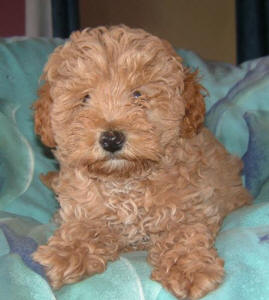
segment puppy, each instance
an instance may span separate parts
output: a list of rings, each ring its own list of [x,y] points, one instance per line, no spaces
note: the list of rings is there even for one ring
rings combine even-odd
[[[224,217],[232,211],[251,202],[251,197],[241,184],[240,172],[243,164],[237,157],[231,156],[203,125],[205,111],[204,90],[197,80],[197,74],[184,67],[180,58],[168,43],[140,29],[131,29],[123,25],[108,28],[100,27],[73,33],[65,45],[58,47],[50,57],[43,74],[44,83],[39,92],[39,98],[35,104],[35,130],[45,145],[52,147],[60,165],[59,173],[49,175],[48,181],[57,196],[60,205],[59,216],[61,224],[45,246],[40,246],[33,256],[35,260],[44,266],[51,285],[56,289],[105,270],[107,262],[116,260],[123,251],[148,250],[148,263],[153,266],[152,277],[179,298],[198,299],[217,287],[222,282],[224,275],[223,260],[218,257],[214,242]]]

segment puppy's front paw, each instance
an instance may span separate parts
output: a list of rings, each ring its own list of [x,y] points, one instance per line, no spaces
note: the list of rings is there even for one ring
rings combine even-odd
[[[67,256],[66,253],[63,253],[58,249],[48,246],[40,246],[37,251],[33,255],[33,259],[42,265],[45,269],[47,277],[53,289],[60,289],[63,284],[67,283],[68,279],[69,279],[68,272],[69,267],[70,263],[69,264],[70,257]]]
[[[36,252],[33,255],[33,259],[45,267],[46,274],[49,281],[53,289],[57,289],[61,288],[64,284],[68,284],[73,283],[78,281],[85,275],[89,273],[87,269],[91,269],[92,272],[95,271],[95,273],[100,272],[104,270],[104,266],[99,263],[99,264],[94,263],[87,255],[84,251],[80,251],[77,249],[72,249],[71,247],[61,248],[62,249],[49,246],[40,246]],[[85,262],[86,258],[89,261]],[[88,267],[91,265],[91,268]]]
[[[171,268],[167,274],[165,270],[156,268],[152,273],[152,279],[153,279],[159,282],[176,296],[180,299],[193,299],[191,300],[199,299],[204,296],[209,292],[217,288],[217,287],[222,281],[224,276],[223,261],[222,259],[218,258],[214,264],[208,266],[206,269],[198,270],[195,272],[191,272],[190,268],[185,270],[184,266],[176,265]]]
[[[90,276],[94,274],[103,272],[105,270],[107,258],[103,255],[102,249],[98,249],[100,253],[90,253],[89,248],[85,247],[79,247],[75,248],[70,246],[62,247],[55,247],[48,245],[40,246],[37,251],[33,255],[33,259],[45,267],[46,274],[49,281],[53,289],[59,289],[64,285],[74,283],[80,280],[86,276]],[[116,255],[110,257],[111,260],[115,259]]]

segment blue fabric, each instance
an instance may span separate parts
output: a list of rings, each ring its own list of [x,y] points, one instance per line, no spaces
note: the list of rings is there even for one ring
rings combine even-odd
[[[158,284],[150,279],[151,268],[146,262],[146,252],[135,252],[122,255],[118,261],[109,264],[106,272],[86,279],[76,284],[65,286],[55,293],[51,290],[41,266],[31,260],[31,254],[39,244],[44,244],[56,228],[50,220],[58,205],[52,194],[39,180],[39,175],[55,168],[55,162],[34,135],[31,105],[35,98],[41,72],[50,52],[63,41],[58,39],[0,40],[0,299],[38,300],[42,299],[75,300],[124,300],[128,299],[169,300],[176,299]],[[269,133],[269,57],[247,62],[238,67],[222,63],[206,62],[190,51],[178,50],[186,64],[193,69],[199,68],[202,83],[208,90],[210,95],[206,99],[207,113],[206,124],[229,151],[242,157],[245,165],[243,179],[247,187],[255,197],[254,205],[240,209],[226,218],[216,242],[220,255],[225,261],[226,278],[219,288],[206,296],[205,300],[251,300],[255,299],[264,300],[269,299],[269,270],[267,266],[269,259]]]

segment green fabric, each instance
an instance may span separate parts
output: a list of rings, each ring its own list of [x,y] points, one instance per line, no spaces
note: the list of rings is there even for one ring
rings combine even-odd
[[[51,192],[40,181],[38,177],[40,173],[46,172],[55,168],[55,162],[51,159],[44,155],[44,150],[39,141],[34,135],[31,105],[36,98],[36,93],[39,83],[39,79],[44,65],[48,58],[49,53],[58,45],[63,41],[59,39],[48,40],[42,39],[21,40],[5,39],[0,40],[0,209],[26,216],[32,217],[44,223],[48,222],[57,206]]]
[[[156,300],[169,300],[176,299],[156,282],[150,280],[151,267],[146,263],[146,252],[135,252],[122,255],[118,261],[109,264],[106,272],[86,279],[78,283],[66,286],[56,292],[52,291],[46,280],[42,267],[31,259],[31,254],[39,244],[44,244],[56,228],[50,220],[57,207],[53,194],[39,180],[39,174],[55,169],[56,163],[34,135],[31,105],[36,98],[36,92],[42,70],[50,52],[64,41],[57,39],[32,39],[26,40],[0,39],[0,299],[29,300],[51,299],[64,300],[127,300],[137,299]],[[208,89],[210,96],[206,98],[207,112],[206,124],[223,144],[232,152],[241,156],[245,165],[243,177],[246,185],[256,198],[253,206],[242,208],[226,218],[216,242],[220,255],[225,259],[226,277],[222,285],[215,291],[207,295],[204,299],[209,300],[265,300],[269,299],[269,270],[267,266],[269,259],[269,134],[269,58],[264,58],[246,63],[239,67],[220,63],[206,62],[190,51],[178,50],[186,64],[194,69],[199,67],[202,84]]]

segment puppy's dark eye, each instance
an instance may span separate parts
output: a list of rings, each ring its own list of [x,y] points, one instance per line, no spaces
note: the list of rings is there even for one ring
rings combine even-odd
[[[86,95],[82,98],[82,103],[84,104],[88,103],[91,98],[92,97],[88,94]]]
[[[141,97],[141,92],[137,90],[133,92],[132,96],[136,99],[140,97]]]

